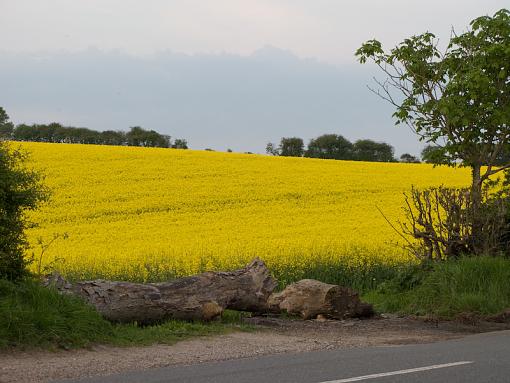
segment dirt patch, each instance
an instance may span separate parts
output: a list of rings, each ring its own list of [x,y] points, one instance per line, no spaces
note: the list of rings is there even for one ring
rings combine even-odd
[[[506,329],[510,328],[509,324],[489,323],[479,323],[475,326],[454,322],[430,322],[410,318],[386,317],[381,319],[336,321],[322,320],[313,320],[307,321],[271,318],[252,318],[246,319],[258,329],[253,332],[240,332],[217,336],[183,341],[173,345],[156,345],[145,347],[120,348],[105,346],[97,346],[89,350],[77,350],[52,352],[40,351],[0,353],[0,383],[43,382],[59,379],[107,375],[130,370],[138,370],[175,365],[191,364],[289,352],[297,352],[358,347],[425,343],[461,337],[473,333]]]

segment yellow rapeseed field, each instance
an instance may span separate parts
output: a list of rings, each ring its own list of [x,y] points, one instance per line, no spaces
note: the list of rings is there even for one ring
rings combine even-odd
[[[44,253],[43,264],[55,267],[68,275],[80,278],[100,277],[146,281],[193,274],[204,270],[231,269],[244,265],[255,256],[263,258],[277,275],[290,279],[306,275],[306,271],[332,267],[339,263],[351,265],[394,264],[407,260],[406,256],[398,246],[399,237],[375,208],[379,206],[392,221],[401,217],[402,193],[413,185],[423,187],[441,184],[460,186],[469,183],[468,171],[420,164],[368,163],[184,150],[63,144],[23,143],[23,147],[30,152],[33,166],[44,171],[47,185],[54,191],[51,202],[29,217],[39,225],[28,232],[36,257],[40,252],[37,243],[39,238],[47,244],[55,233],[68,235],[68,239],[57,239]]]

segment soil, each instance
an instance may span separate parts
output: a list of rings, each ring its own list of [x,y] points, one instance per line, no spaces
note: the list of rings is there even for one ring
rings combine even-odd
[[[139,370],[176,365],[183,365],[290,352],[294,353],[319,350],[372,346],[399,345],[417,343],[426,343],[462,337],[474,333],[510,329],[510,324],[467,320],[463,322],[441,322],[405,317],[385,316],[378,319],[334,321],[317,319],[307,321],[288,319],[255,317],[245,319],[254,326],[255,330],[251,332],[237,332],[211,337],[196,338],[179,342],[173,345],[159,345],[121,348],[108,346],[96,346],[90,349],[63,351],[18,351],[0,352],[0,383],[48,382],[55,379],[78,378],[108,375],[130,370]]]

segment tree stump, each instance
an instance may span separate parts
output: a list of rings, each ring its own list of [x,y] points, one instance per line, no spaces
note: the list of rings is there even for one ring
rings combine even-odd
[[[309,279],[305,279],[290,285],[281,292],[272,294],[269,298],[268,303],[270,311],[275,312],[285,312],[299,315],[304,319],[311,319],[315,318],[319,315],[333,319],[342,319],[358,317],[369,317],[374,315],[373,307],[369,304],[361,302],[358,293],[351,289],[341,286],[328,284],[314,280]]]

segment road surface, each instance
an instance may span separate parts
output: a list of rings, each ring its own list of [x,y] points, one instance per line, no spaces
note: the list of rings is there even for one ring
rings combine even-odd
[[[438,382],[459,383],[510,382],[510,331],[501,331],[470,336],[460,339],[427,344],[335,350],[293,354],[284,354],[179,367],[162,368],[143,371],[138,371],[105,377],[63,381],[59,382],[102,383],[175,383],[277,383],[337,383],[360,382],[386,383],[411,382],[421,383]]]

